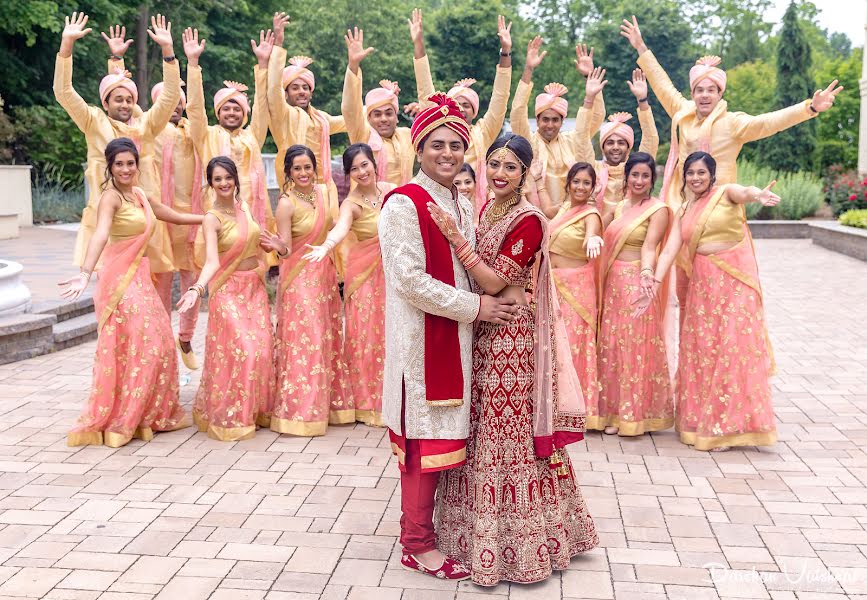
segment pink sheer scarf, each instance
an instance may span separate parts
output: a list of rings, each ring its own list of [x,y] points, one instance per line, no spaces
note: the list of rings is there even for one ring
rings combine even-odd
[[[305,246],[310,245],[315,246],[323,243],[327,234],[326,227],[326,218],[328,214],[329,207],[326,202],[327,196],[323,191],[326,187],[322,184],[314,186],[316,201],[314,223],[309,232],[292,240],[292,250],[289,256],[280,262],[279,270],[280,274],[280,287],[278,295],[278,315],[279,313],[279,304],[285,291],[298,274],[307,266],[313,263],[302,258],[310,250]]]

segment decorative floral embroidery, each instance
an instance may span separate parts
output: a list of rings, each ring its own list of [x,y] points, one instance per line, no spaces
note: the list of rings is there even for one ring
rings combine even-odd
[[[511,252],[512,256],[518,256],[522,251],[524,246],[524,242],[523,238],[511,246]]]

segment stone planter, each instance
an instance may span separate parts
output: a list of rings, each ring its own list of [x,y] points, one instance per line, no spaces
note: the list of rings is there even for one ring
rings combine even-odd
[[[17,215],[18,226],[28,227],[33,225],[31,181],[31,165],[0,165],[0,189],[2,193],[0,197],[0,215]]]
[[[809,239],[811,235],[810,223],[806,221],[774,220],[750,220],[748,223],[753,238],[758,239]]]
[[[21,279],[23,268],[21,264],[12,261],[0,260],[0,316],[8,316],[26,312],[31,307],[31,293]]]
[[[814,222],[810,223],[812,243],[867,262],[867,230],[842,225],[834,221]]]

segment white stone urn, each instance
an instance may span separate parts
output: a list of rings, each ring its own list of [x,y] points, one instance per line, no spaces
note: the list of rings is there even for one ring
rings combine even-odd
[[[0,259],[0,316],[7,316],[26,312],[31,307],[31,293],[20,277],[24,267],[19,263],[7,260]]]

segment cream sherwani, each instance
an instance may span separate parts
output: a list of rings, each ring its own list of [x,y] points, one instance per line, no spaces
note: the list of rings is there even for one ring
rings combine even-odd
[[[541,162],[546,178],[546,188],[553,205],[560,204],[565,196],[566,175],[573,164],[579,160],[580,143],[577,120],[581,116],[576,117],[576,131],[560,131],[553,140],[547,141],[537,131],[531,132],[528,114],[533,85],[522,81],[518,84],[513,101],[510,119],[510,125],[513,133],[523,136],[531,142],[535,158]],[[591,135],[598,131],[604,119],[604,103],[594,103],[589,129]]]
[[[385,424],[394,432],[411,439],[466,439],[469,435],[473,324],[480,309],[480,296],[472,292],[468,275],[452,248],[455,288],[437,280],[426,273],[426,257],[415,205],[406,195],[394,194],[382,208],[379,224],[379,233],[385,279],[386,301],[385,328],[385,357],[383,392],[383,415]],[[425,313],[435,314],[458,322],[463,381],[463,405],[458,407],[430,407],[426,400],[425,375]],[[462,196],[453,197],[452,189],[444,187],[430,178],[422,171],[412,181],[426,190],[440,207],[454,218],[465,238],[474,246],[473,211],[470,202]],[[401,425],[401,409],[405,402],[405,432]]]
[[[362,72],[360,68],[357,75],[347,67],[345,77],[341,108],[349,138],[351,144],[358,143],[369,143],[372,129],[367,119],[367,115],[362,100]],[[405,184],[411,179],[416,155],[412,145],[410,128],[404,127],[397,127],[392,137],[381,139],[388,158],[386,181],[398,186]],[[379,153],[374,149],[374,156]]]
[[[164,91],[151,109],[133,117],[127,124],[110,118],[102,108],[88,105],[74,89],[72,80],[73,58],[57,54],[53,88],[57,100],[85,136],[87,147],[87,163],[85,175],[89,190],[87,204],[83,212],[74,252],[74,264],[81,266],[84,260],[88,243],[96,228],[97,210],[106,168],[104,153],[106,145],[115,138],[130,137],[139,148],[139,185],[150,198],[160,198],[159,175],[154,164],[154,140],[165,127],[180,99],[180,73],[177,59],[168,63],[163,60]],[[153,235],[147,254],[152,272],[173,271],[170,248],[162,248],[163,236]]]
[[[737,159],[743,145],[749,142],[764,138],[816,116],[809,108],[810,100],[776,111],[755,116],[740,112],[729,112],[723,100],[714,112],[712,125],[709,134],[710,152],[717,162],[716,179],[717,186],[737,182]],[[667,199],[677,205],[679,201],[682,182],[682,164],[690,153],[701,150],[702,127],[706,120],[698,116],[694,102],[685,98],[674,85],[651,51],[640,54],[637,60],[655,94],[666,111],[674,119],[680,113],[678,167],[674,169],[668,188]]]

